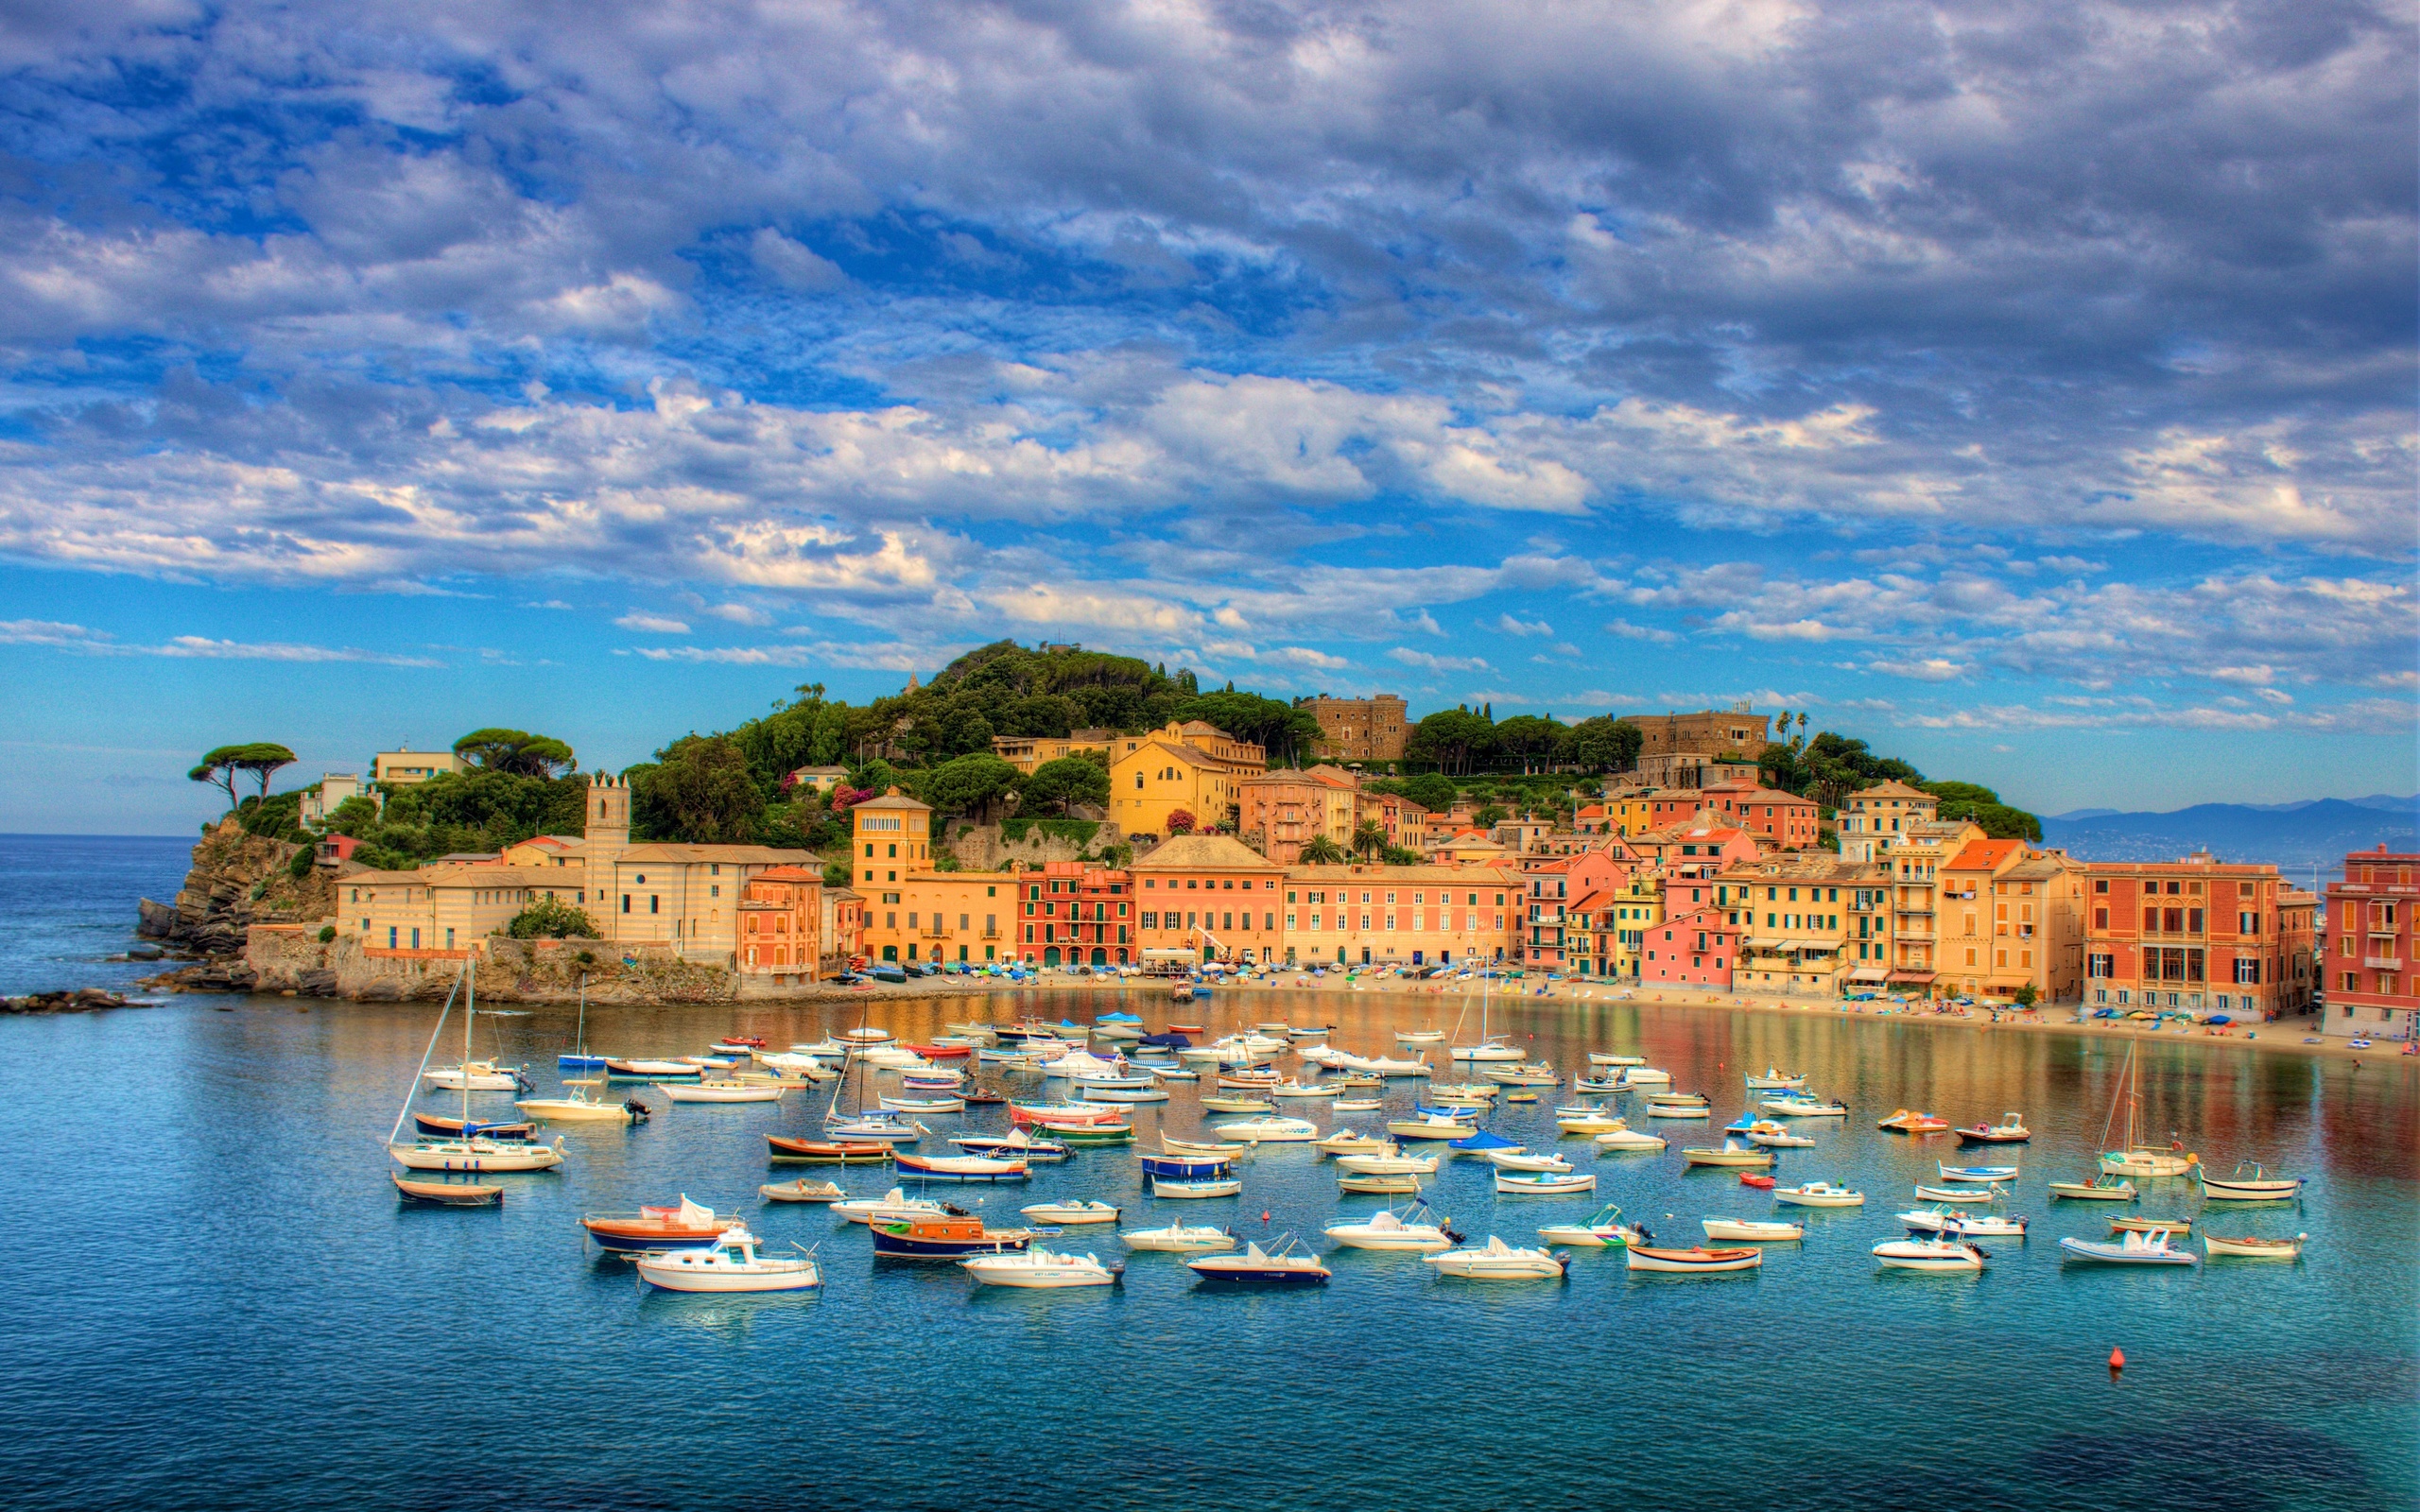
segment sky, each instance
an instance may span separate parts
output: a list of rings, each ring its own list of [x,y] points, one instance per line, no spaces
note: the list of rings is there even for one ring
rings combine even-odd
[[[2413,791],[2420,724],[2420,55],[2410,8],[2342,3],[1502,3],[494,4],[20,0],[0,12],[0,831],[187,833],[213,807],[183,771],[211,745],[279,739],[310,776],[494,723],[550,731],[609,768],[761,712],[806,681],[863,699],[993,639],[1080,641],[1275,695],[1378,693],[1570,717],[1754,702],[2048,812]]]

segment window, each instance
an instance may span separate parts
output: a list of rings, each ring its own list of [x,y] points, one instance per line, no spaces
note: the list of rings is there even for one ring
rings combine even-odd
[[[2260,980],[2260,962],[2257,958],[2237,957],[2233,964],[2233,982],[2243,985],[2256,985]]]
[[[2109,928],[2109,910],[2105,908],[2099,908],[2095,910],[2094,924],[2095,929],[2105,930]]]

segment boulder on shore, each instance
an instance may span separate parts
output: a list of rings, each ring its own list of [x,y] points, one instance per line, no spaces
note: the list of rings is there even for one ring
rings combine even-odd
[[[26,996],[0,999],[0,1011],[9,1014],[48,1014],[95,1010],[130,1006],[129,1001],[117,993],[98,988],[88,988],[30,994]]]

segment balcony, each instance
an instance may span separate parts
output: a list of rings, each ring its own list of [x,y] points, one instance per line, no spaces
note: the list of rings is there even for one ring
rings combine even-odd
[[[2401,971],[2405,962],[2398,956],[2364,956],[2363,965],[2366,969],[2391,971]]]

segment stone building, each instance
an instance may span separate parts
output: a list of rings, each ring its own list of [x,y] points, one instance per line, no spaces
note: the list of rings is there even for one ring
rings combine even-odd
[[[1321,697],[1306,699],[1297,705],[1309,711],[1322,728],[1321,755],[1337,761],[1396,762],[1403,760],[1409,727],[1406,699],[1394,695],[1380,695],[1361,699]]]

